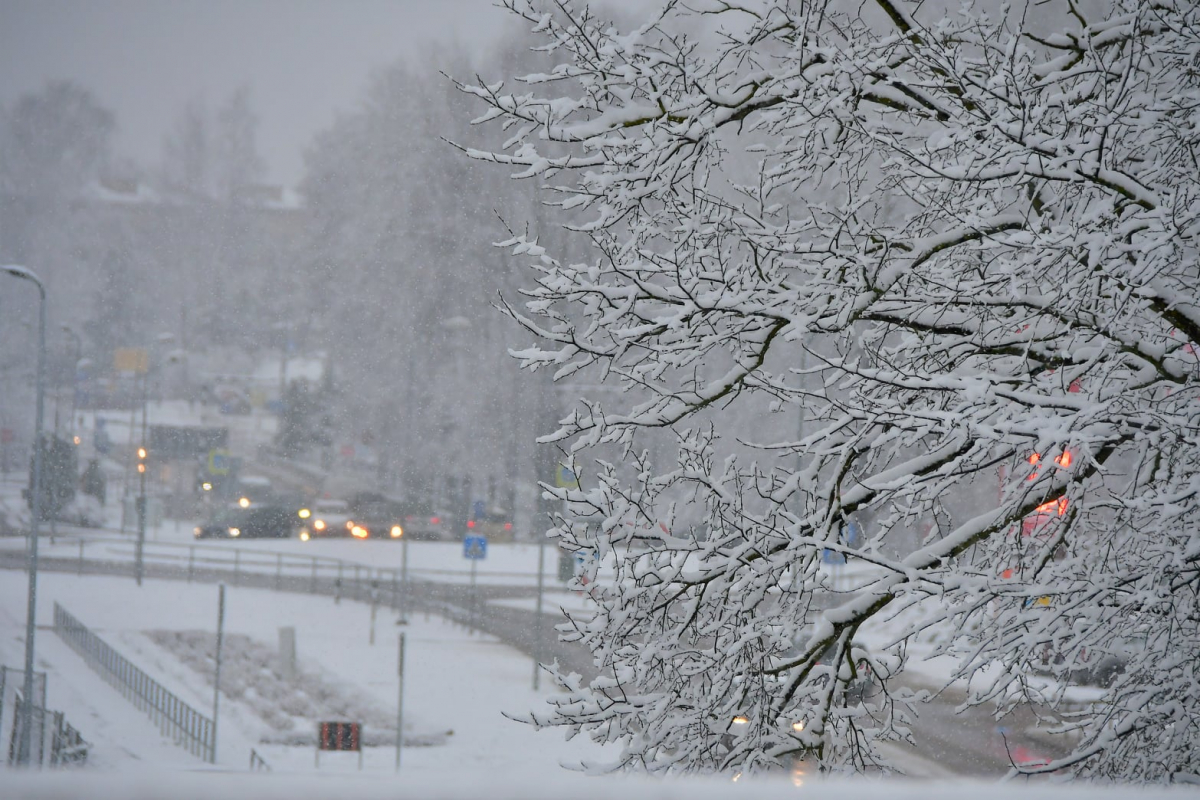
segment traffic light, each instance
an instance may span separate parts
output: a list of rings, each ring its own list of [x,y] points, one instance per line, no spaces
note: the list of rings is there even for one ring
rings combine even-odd
[[[137,471],[143,475],[146,471],[146,463],[148,455],[148,451],[144,446],[140,446],[137,450],[137,457],[138,461],[137,466]]]

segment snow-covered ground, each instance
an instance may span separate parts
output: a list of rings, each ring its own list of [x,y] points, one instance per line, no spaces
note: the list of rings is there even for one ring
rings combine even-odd
[[[228,588],[225,630],[275,650],[280,626],[296,628],[299,680],[341,686],[368,718],[394,721],[398,689],[398,632],[406,632],[405,740],[441,743],[403,750],[403,774],[414,777],[466,773],[487,774],[501,780],[559,772],[559,763],[599,758],[599,747],[579,738],[571,742],[505,719],[501,712],[525,713],[539,703],[539,694],[531,691],[532,661],[488,637],[470,634],[440,620],[415,617],[400,627],[391,613],[377,615],[374,646],[370,644],[370,608],[359,604],[255,590]],[[217,588],[150,580],[140,589],[129,579],[42,574],[39,597],[38,668],[49,672],[49,706],[66,712],[68,719],[95,745],[89,761],[103,770],[204,768],[202,762],[160,735],[156,726],[101,679],[51,631],[52,607],[57,601],[111,645],[200,712],[209,713],[213,702],[211,683],[151,637],[154,631],[208,632],[216,628]],[[252,676],[227,669],[221,681],[226,686],[252,684],[238,699],[222,696],[218,766],[243,770],[253,746],[277,772],[315,772],[313,747],[263,744],[274,728],[254,711]],[[0,662],[12,666],[22,663],[25,580],[20,572],[0,571]],[[394,774],[395,749],[391,746],[366,748],[364,771]],[[347,754],[324,754],[318,772],[357,772],[357,758]],[[271,672],[271,663],[257,666]]]
[[[961,798],[965,792],[980,800],[995,798],[1125,797],[1128,793],[1025,785],[988,788],[981,785],[895,782],[815,785],[812,776],[752,782],[751,787],[709,782],[667,783],[585,776],[562,767],[607,760],[605,749],[580,737],[568,742],[557,732],[538,733],[503,716],[536,708],[549,690],[531,691],[532,661],[491,638],[466,632],[436,618],[413,617],[401,627],[392,613],[380,611],[375,621],[375,645],[370,644],[370,607],[345,601],[232,587],[227,590],[226,629],[232,649],[256,647],[258,658],[225,668],[222,699],[218,763],[215,771],[159,733],[158,727],[88,668],[51,630],[52,608],[57,601],[119,651],[204,714],[212,708],[212,684],[180,655],[178,641],[210,638],[216,623],[217,587],[149,579],[140,590],[129,578],[85,577],[47,573],[40,580],[38,666],[49,674],[49,706],[63,711],[93,744],[89,768],[81,775],[0,773],[0,796],[57,797],[209,797],[221,795],[301,798],[328,797],[437,796],[690,798],[795,796],[795,781],[812,797]],[[398,633],[405,630],[407,643],[404,707],[406,741],[424,746],[405,747],[398,776],[393,746],[366,747],[362,773],[353,754],[324,754],[318,769],[311,745],[280,745],[280,720],[263,712],[281,686],[271,659],[282,626],[296,628],[300,693],[310,700],[325,693],[363,719],[392,721],[396,710]],[[0,664],[20,665],[23,649],[24,574],[0,570]],[[913,776],[948,777],[939,765],[897,753]],[[305,702],[291,704],[294,739],[306,736]],[[274,768],[270,775],[246,774],[251,747]],[[572,592],[547,603],[584,609],[585,600]],[[503,601],[524,606],[532,601]]]
[[[212,680],[201,673],[197,649],[211,642],[216,613],[215,586],[149,579],[141,590],[129,579],[42,573],[39,598],[38,668],[49,672],[49,701],[94,744],[86,787],[93,796],[160,796],[165,784],[174,796],[211,796],[224,793],[298,797],[346,794],[378,797],[403,784],[419,796],[438,790],[447,797],[477,797],[484,793],[518,797],[613,797],[706,797],[736,791],[727,784],[661,784],[588,778],[560,766],[607,759],[603,748],[581,738],[566,743],[558,732],[539,733],[503,717],[502,712],[524,713],[540,705],[541,696],[531,690],[532,661],[496,641],[417,614],[401,627],[391,612],[379,611],[371,646],[369,606],[329,598],[229,587],[227,614],[228,654],[245,656],[225,672],[217,773],[158,733],[157,727],[91,670],[48,628],[56,600],[114,647],[203,714],[212,709]],[[405,549],[394,541],[300,541],[193,542],[189,524],[169,522],[148,532],[150,561],[177,559],[194,544],[198,553],[225,559],[237,551],[244,570],[270,571],[281,553],[296,563],[314,554],[371,569],[397,569]],[[326,754],[315,768],[310,715],[360,718],[380,727],[394,719],[397,692],[396,651],[399,630],[407,631],[405,741],[419,746],[405,747],[400,778],[396,778],[392,746],[367,747],[362,774],[352,754]],[[537,582],[538,547],[526,544],[491,545],[487,559],[476,564],[480,584],[534,587]],[[0,663],[16,667],[22,660],[26,583],[22,572],[0,570]],[[413,577],[452,583],[468,582],[471,568],[457,543],[411,542],[407,565]],[[549,546],[544,556],[545,610],[586,611],[588,599],[557,581],[557,551]],[[83,784],[71,776],[45,774],[34,779],[6,772],[0,783],[21,787],[20,796],[77,796]],[[282,626],[296,627],[300,675],[294,692],[274,674],[272,658]],[[949,659],[919,660],[928,647],[916,647],[910,671],[936,685],[948,680],[953,667]],[[959,784],[945,789],[923,783],[922,797],[1012,797],[1012,792]],[[101,542],[84,535],[88,558],[131,558],[132,540]],[[893,755],[914,777],[949,778],[943,766],[898,750]],[[852,796],[905,797],[911,783],[854,784]],[[246,771],[252,747],[274,768],[273,774],[231,779],[224,770]],[[79,538],[67,533],[54,546],[42,540],[43,554],[70,557],[78,552]],[[766,782],[746,796],[795,795],[792,783]],[[846,589],[868,578],[853,569],[832,568],[830,578]],[[842,792],[804,778],[809,796],[846,796]],[[537,600],[531,596],[491,602],[532,611]],[[1047,786],[1021,787],[1023,800],[1051,791]],[[369,738],[395,740],[389,724]],[[0,547],[23,550],[25,540],[13,537]],[[866,632],[871,647],[883,644],[883,637]]]

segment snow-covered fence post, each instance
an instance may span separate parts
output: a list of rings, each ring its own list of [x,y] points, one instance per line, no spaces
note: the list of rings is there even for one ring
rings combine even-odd
[[[187,581],[188,583],[192,582],[194,574],[195,545],[190,545],[189,548],[187,574]]]

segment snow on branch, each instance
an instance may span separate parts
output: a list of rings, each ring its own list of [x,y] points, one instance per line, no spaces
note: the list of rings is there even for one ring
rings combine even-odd
[[[504,130],[504,146],[465,154],[541,180],[589,255],[547,252],[531,234],[501,244],[529,261],[530,285],[500,309],[539,343],[513,352],[526,369],[551,368],[558,380],[619,390],[581,401],[552,433],[589,477],[585,488],[546,488],[569,509],[552,531],[565,548],[588,555],[577,585],[597,602],[595,614],[572,616],[560,633],[592,650],[599,677],[558,676],[566,693],[529,721],[622,744],[615,767],[659,772],[766,769],[801,760],[842,771],[889,771],[881,742],[921,740],[920,694],[905,685],[914,651],[952,659],[973,703],[1004,713],[1033,705],[1071,753],[1043,767],[1014,768],[1163,783],[1200,775],[1200,504],[1200,115],[1200,11],[1192,2],[1113,0],[1102,18],[1085,18],[1075,3],[1001,7],[981,0],[946,14],[911,0],[669,3],[628,33],[579,4],[511,1],[541,40],[547,70],[503,83],[459,83],[484,109],[478,124]],[[1068,704],[1080,682],[1102,680],[1096,700]]]

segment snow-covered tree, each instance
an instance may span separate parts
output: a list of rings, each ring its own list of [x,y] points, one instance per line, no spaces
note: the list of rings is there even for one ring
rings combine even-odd
[[[537,282],[508,313],[543,343],[518,354],[526,366],[626,387],[630,394],[583,400],[553,438],[570,446],[584,479],[579,491],[558,491],[593,526],[567,520],[554,531],[565,546],[595,553],[585,576],[599,612],[574,618],[563,632],[590,648],[602,673],[590,682],[558,674],[567,692],[531,720],[623,744],[618,766],[659,771],[761,768],[799,754],[840,770],[885,765],[878,742],[907,736],[918,698],[903,688],[902,667],[912,638],[923,634],[957,662],[972,704],[1035,705],[1071,753],[1044,767],[1021,768],[1144,781],[1200,780],[1200,335],[1200,9],[1188,0],[1119,0],[1101,4],[967,1],[955,8],[907,0],[700,0],[670,3],[641,27],[624,33],[579,5],[509,0],[559,63],[513,90],[504,84],[462,84],[509,135],[502,150],[469,153],[549,184],[597,249],[588,263],[574,263],[526,237],[507,243],[531,260]],[[1125,663],[1098,701],[1067,711],[1062,698],[1080,674],[1109,658]],[[821,565],[823,552],[843,553],[863,578],[856,592],[835,591]],[[647,432],[668,429],[678,438],[678,464],[649,463],[639,447]],[[853,643],[871,629],[893,644],[867,653]],[[865,527],[865,541],[852,548],[841,533],[850,520]],[[703,525],[677,525],[684,505],[703,508]],[[883,690],[861,691],[862,665],[869,664]],[[617,444],[636,474],[600,457]]]

